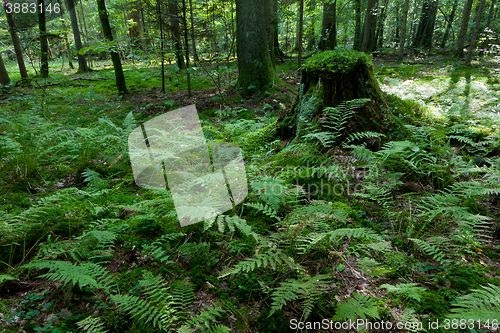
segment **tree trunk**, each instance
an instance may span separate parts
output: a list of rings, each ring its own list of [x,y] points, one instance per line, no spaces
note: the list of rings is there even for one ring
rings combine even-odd
[[[302,48],[303,32],[303,24],[304,4],[304,0],[299,0],[299,27],[298,46],[298,68],[300,68],[302,64]]]
[[[82,35],[85,47],[88,47],[89,45],[88,41],[89,35],[87,27],[86,22],[83,4],[82,5],[82,0],[80,0],[80,8],[81,22],[83,22],[84,35]],[[85,55],[87,55],[89,61],[88,62],[89,67],[93,67],[93,63],[92,52],[89,52]]]
[[[79,53],[80,49],[82,49],[82,45],[79,28],[78,26],[78,22],[75,10],[74,1],[72,0],[66,0],[68,9],[70,15],[71,25],[73,33],[76,51],[79,65],[78,68],[78,73],[83,73],[91,71],[87,65],[85,56]]]
[[[0,85],[4,85],[3,86],[10,84],[11,80],[8,74],[3,61],[1,53],[0,54]]]
[[[426,47],[430,49],[432,46],[432,39],[437,11],[437,0],[424,0],[422,10],[421,16],[416,35],[414,41],[413,45],[415,48]]]
[[[182,45],[180,29],[180,18],[178,14],[177,0],[168,0],[168,4],[170,20],[170,29],[172,34],[173,42],[175,46],[175,53],[176,57],[177,65],[180,69],[184,69],[185,65],[184,64],[184,59],[182,53]]]
[[[141,1],[131,1],[128,5],[127,19],[132,21],[133,23],[129,26],[128,31],[129,37],[131,41],[132,48],[139,49],[143,48],[146,44],[145,45],[145,40],[143,35],[144,29],[142,18],[141,7]]]
[[[361,0],[355,0],[355,6],[354,4],[355,10],[355,32],[353,49],[359,51],[361,48],[362,37],[361,34],[361,26],[362,28],[361,21]]]
[[[491,28],[491,23],[494,13],[495,0],[492,0],[490,7],[488,16],[487,21],[487,27]]]
[[[361,45],[361,51],[367,53],[371,53],[372,49],[371,45],[373,44],[374,34],[372,33],[373,29],[372,30],[373,23],[376,19],[376,8],[377,0],[368,0],[364,23],[363,35],[363,39]]]
[[[378,24],[376,34],[377,48],[382,48],[383,46],[383,36],[384,26],[386,14],[386,9],[388,4],[388,0],[384,0],[383,6],[379,6],[379,10],[380,12],[378,16],[377,21]]]
[[[125,79],[122,67],[120,55],[114,48],[109,51],[111,56],[115,74],[116,85],[120,96],[128,93],[126,86]],[[105,38],[112,42],[113,38],[112,32],[105,4],[105,0],[97,0],[98,10],[103,32]]]
[[[37,0],[37,8],[43,8],[43,10],[37,10],[38,16],[39,25],[40,47],[41,57],[40,55],[41,69],[41,75],[43,78],[47,78],[49,74],[48,51],[48,42],[47,37],[46,24],[45,7],[44,0]]]
[[[188,94],[188,98],[192,97],[191,96],[191,84],[189,68],[189,56],[188,37],[187,16],[187,12],[185,0],[182,0],[183,10],[183,19],[185,46],[186,46],[185,50],[186,60],[186,70],[187,80]]]
[[[14,21],[13,22],[12,12],[8,13],[5,9],[7,0],[3,0],[4,11],[8,22],[9,30],[12,40],[20,73],[22,79],[26,79],[28,76],[26,68],[24,61],[22,50],[20,42],[19,37],[15,28]]]
[[[65,37],[64,40],[68,58],[68,63],[70,68],[74,70],[74,67],[72,61],[72,56],[69,39],[67,31],[68,31],[64,18],[64,9],[62,4],[60,0],[58,0],[58,3],[60,7],[60,15],[61,21],[63,28]]]
[[[303,64],[301,72],[301,85],[298,96],[290,111],[280,116],[278,126],[278,133],[283,138],[296,138],[301,136],[303,129],[313,122],[318,120],[323,110],[327,107],[334,107],[344,102],[356,99],[367,98],[365,106],[357,110],[354,116],[349,119],[345,127],[346,131],[342,136],[346,136],[347,132],[370,131],[383,131],[389,127],[382,112],[382,108],[386,103],[381,90],[374,76],[373,67],[371,56],[355,50],[337,50],[322,52],[311,57]]]
[[[307,29],[306,35],[307,43],[306,49],[309,50],[313,50],[316,44],[315,35],[314,13],[316,6],[316,0],[312,0],[309,2],[308,11],[308,15],[311,19],[310,23]]]
[[[274,70],[269,52],[267,31],[267,27],[271,24],[272,0],[236,0],[237,49],[239,76],[238,85],[245,96],[256,92],[265,90],[271,86],[275,77]]]
[[[192,0],[189,0],[190,13],[191,31],[191,38],[193,53],[194,66],[196,66],[196,63],[199,62],[198,56],[197,55],[195,39],[194,18],[193,11]],[[228,54],[228,57],[230,57],[230,54]]]
[[[473,0],[467,0],[467,2],[464,8],[463,16],[462,21],[461,27],[458,38],[457,45],[456,56],[459,58],[463,58],[464,54],[463,50],[464,48],[466,36],[467,34],[470,15],[473,3]]]
[[[397,62],[400,63],[403,61],[404,53],[404,49],[406,38],[406,32],[407,20],[409,8],[409,0],[405,0],[403,12],[402,24],[401,28],[399,46],[399,50],[398,55]]]
[[[273,25],[273,34],[274,54],[275,58],[278,57],[282,58],[286,55],[285,54],[281,49],[279,43],[279,30],[278,9],[278,2],[277,0],[273,0],[273,19],[272,17]]]
[[[336,26],[336,0],[331,2],[325,0],[323,7],[323,19],[321,41],[320,39],[319,48],[321,50],[333,50],[336,45],[336,37],[337,33]]]
[[[466,60],[466,65],[470,67],[471,65],[472,56],[475,49],[480,29],[482,16],[483,14],[485,4],[485,0],[480,0],[479,7],[478,6],[476,17],[474,29],[471,37],[471,41],[469,47]]]
[[[452,24],[454,19],[455,14],[457,5],[458,4],[458,0],[454,0],[454,2],[452,6],[452,10],[450,14],[445,32],[442,41],[440,45],[441,48],[444,48],[447,40],[452,28]]]

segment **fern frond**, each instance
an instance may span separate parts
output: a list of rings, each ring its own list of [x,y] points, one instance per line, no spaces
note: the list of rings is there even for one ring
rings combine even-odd
[[[420,303],[421,299],[421,293],[423,293],[426,289],[422,287],[418,287],[416,283],[401,283],[403,284],[392,285],[388,284],[384,284],[379,287],[379,289],[383,288],[387,289],[387,292],[390,293],[400,294],[404,294],[408,297],[413,299]]]
[[[289,279],[281,283],[271,295],[273,301],[270,308],[269,316],[280,310],[285,306],[287,301],[303,299],[302,306],[303,310],[302,319],[307,319],[311,313],[315,304],[316,299],[320,294],[328,285],[328,280],[332,277],[329,275],[319,275],[312,277],[308,275],[300,279]]]
[[[282,219],[277,215],[277,211],[273,208],[271,206],[260,203],[247,203],[244,205],[255,209],[272,218],[277,220],[279,223]]]
[[[441,264],[446,265],[444,264],[449,264],[449,261],[445,259],[446,255],[443,249],[424,240],[412,238],[409,238],[409,240],[413,241],[424,253],[428,255]]]
[[[234,268],[226,270],[226,271],[219,275],[219,278],[223,278],[227,276],[232,275],[238,274],[242,272],[249,272],[261,268],[266,268],[271,267],[274,271],[281,266],[279,265],[285,265],[294,270],[302,270],[301,266],[294,262],[293,258],[291,258],[286,255],[279,250],[274,250],[272,249],[265,253],[258,254],[253,258],[248,258],[236,264]]]
[[[348,320],[355,321],[359,318],[365,319],[368,317],[378,319],[380,319],[380,316],[378,312],[377,304],[375,300],[369,296],[365,296],[357,293],[353,293],[354,298],[347,298],[346,301],[339,304],[336,310],[336,313],[332,320],[337,321],[346,321]]]
[[[481,286],[482,289],[478,289],[472,290],[473,292],[459,298],[455,307],[450,310],[452,313],[448,315],[448,318],[454,318],[478,321],[479,320],[484,323],[487,321],[498,320],[500,317],[500,287],[490,284],[487,286]]]
[[[173,305],[172,297],[169,293],[169,289],[159,276],[154,276],[148,272],[144,274],[144,279],[139,282],[139,286],[143,288],[147,296],[146,300],[134,295],[111,295],[110,298],[127,312],[134,318],[145,323],[150,323],[154,326],[162,330],[168,330],[177,319]]]
[[[90,316],[76,323],[78,327],[86,333],[105,333],[109,331],[103,329],[104,324],[101,322],[100,318],[92,317],[94,316]]]
[[[81,288],[88,286],[89,287],[97,289],[102,289],[109,291],[111,280],[111,275],[103,266],[89,262],[83,263],[78,266],[67,262],[46,260],[35,263],[23,265],[22,267],[26,268],[49,269],[51,272],[39,276],[53,280],[58,280],[65,284],[71,283],[73,285],[77,285]]]

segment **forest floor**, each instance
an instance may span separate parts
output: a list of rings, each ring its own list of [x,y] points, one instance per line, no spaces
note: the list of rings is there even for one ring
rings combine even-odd
[[[0,332],[153,332],[162,326],[164,330],[226,332],[295,332],[291,319],[316,322],[326,319],[341,322],[365,318],[373,322],[390,322],[397,332],[419,331],[421,327],[433,332],[496,332],[500,314],[500,58],[485,58],[468,68],[442,56],[410,59],[403,65],[396,65],[391,58],[374,58],[376,77],[387,96],[387,112],[393,114],[394,127],[382,140],[385,146],[375,152],[347,141],[330,147],[321,140],[321,129],[312,123],[308,135],[289,144],[272,134],[279,113],[291,106],[296,96],[287,88],[250,99],[243,99],[234,88],[237,78],[236,63],[204,66],[191,71],[192,96],[188,98],[185,74],[168,65],[166,71],[166,93],[162,93],[159,68],[142,63],[124,65],[130,96],[116,96],[112,67],[104,62],[91,73],[76,75],[54,62],[49,80],[33,79],[31,85],[8,88],[0,97]],[[249,187],[248,199],[223,218],[180,228],[169,191],[142,189],[135,185],[128,154],[128,135],[137,125],[156,116],[189,104],[196,104],[207,140],[235,142],[242,148]],[[277,64],[280,78],[297,91],[300,77],[294,61]],[[464,319],[469,326],[461,329],[459,319]],[[487,324],[482,313],[493,314]],[[10,73],[15,73],[15,66],[7,64]],[[377,332],[359,326],[358,331]],[[331,332],[350,331],[330,327]],[[467,297],[479,303],[466,303]]]

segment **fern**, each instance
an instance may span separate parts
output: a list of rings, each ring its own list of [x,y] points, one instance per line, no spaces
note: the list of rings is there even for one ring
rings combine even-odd
[[[250,182],[253,189],[258,195],[260,200],[261,200],[275,210],[277,210],[284,204],[287,197],[287,192],[288,188],[284,185],[285,181],[281,179],[274,177],[262,177],[262,180]]]
[[[147,298],[143,299],[134,295],[110,295],[111,300],[116,303],[138,321],[146,323],[150,323],[154,326],[162,330],[168,330],[177,319],[173,306],[173,301],[168,288],[161,277],[152,276],[151,273],[145,272],[144,279],[139,282],[139,286],[143,288]]]
[[[306,236],[300,237],[297,242],[297,247],[300,253],[304,254],[310,251],[314,248],[319,246],[323,242],[327,242],[327,244],[336,243],[345,238],[357,238],[379,242],[383,240],[382,237],[372,230],[367,228],[342,228],[327,232],[315,233],[311,233]]]
[[[78,322],[77,321],[77,326],[86,333],[105,333],[109,331],[103,329],[104,324],[101,322],[100,318],[92,317],[94,316],[90,316]]]
[[[73,259],[80,261],[90,258],[92,260],[97,260],[101,261],[110,257],[104,255],[104,252],[113,246],[114,241],[118,235],[110,231],[106,231],[94,230],[89,232],[85,232],[83,235],[76,238],[79,242],[78,247],[69,252]]]
[[[214,332],[226,332],[226,327],[220,325],[212,324],[218,322],[220,317],[224,316],[226,312],[218,303],[214,303],[213,305],[203,310],[196,316],[189,319],[178,331],[180,333],[191,333],[197,330],[211,330]]]
[[[412,238],[409,238],[409,240],[413,241],[424,253],[430,256],[435,260],[441,264],[446,265],[450,264],[449,260],[446,260],[446,255],[443,249],[436,245],[424,240]]]
[[[248,203],[244,205],[253,208],[272,218],[277,220],[280,223],[281,219],[278,215],[277,211],[273,208],[271,206],[260,203]]]
[[[73,285],[77,285],[82,288],[87,286],[94,289],[103,289],[109,292],[111,285],[111,275],[106,269],[99,265],[89,262],[83,263],[80,265],[76,265],[62,261],[53,261],[47,260],[35,263],[23,265],[24,268],[49,269],[50,272],[42,275],[39,277],[47,278],[51,280],[58,280],[63,284],[71,283]]]
[[[219,278],[223,278],[230,275],[234,275],[238,274],[242,272],[250,272],[260,268],[266,268],[270,267],[274,270],[278,269],[281,265],[285,265],[294,270],[301,270],[300,265],[296,264],[293,259],[287,256],[279,250],[274,249],[270,249],[267,253],[258,254],[253,258],[248,258],[236,264],[234,268],[226,270],[226,271],[219,275]]]
[[[301,319],[307,319],[313,310],[317,297],[329,286],[328,281],[331,277],[330,275],[320,275],[312,277],[307,275],[300,279],[289,279],[283,282],[272,292],[271,297],[273,301],[270,308],[269,316],[282,309],[288,300],[289,301],[303,299],[302,303],[303,313]]]
[[[366,132],[358,132],[350,134],[346,139],[344,145],[345,146],[351,142],[354,141],[361,141],[367,139],[377,138],[381,138],[385,137],[385,135],[381,133],[374,132],[368,131],[364,131]]]
[[[341,136],[343,132],[346,128],[347,123],[351,117],[352,118],[355,113],[356,109],[360,109],[370,101],[370,99],[357,99],[345,102],[335,107],[328,107],[324,109],[319,121],[322,127],[328,129],[330,133],[332,133],[333,138],[337,138]]]
[[[482,289],[478,289],[472,290],[473,292],[459,298],[455,307],[450,310],[452,313],[448,315],[448,318],[453,318],[478,321],[479,320],[484,323],[485,321],[499,320],[500,316],[500,287],[490,284],[487,286],[481,286]]]
[[[361,319],[365,319],[368,317],[378,319],[380,319],[380,316],[378,312],[377,304],[375,300],[369,296],[365,295],[365,296],[357,293],[353,293],[354,298],[347,298],[346,301],[339,304],[336,310],[336,315],[331,319],[334,321],[348,321],[346,320],[356,321],[360,317]]]
[[[185,320],[189,315],[187,309],[193,304],[194,300],[194,286],[188,282],[188,279],[182,279],[184,280],[177,281],[171,286],[170,293],[172,297],[172,307],[175,311],[176,316],[180,320]]]
[[[422,293],[427,289],[420,287],[418,287],[416,283],[403,283],[401,284],[395,285],[385,284],[381,285],[379,289],[383,288],[387,289],[387,292],[390,293],[400,294],[404,294],[409,298],[411,298],[419,302],[421,301],[421,293]]]

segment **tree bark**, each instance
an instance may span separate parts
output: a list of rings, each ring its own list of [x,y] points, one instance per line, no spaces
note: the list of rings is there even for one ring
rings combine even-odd
[[[285,54],[281,49],[279,43],[279,30],[278,9],[278,2],[277,0],[273,0],[273,16],[272,20],[273,26],[273,41],[274,49],[273,49],[275,58],[275,60],[277,56],[281,58],[285,56]]]
[[[325,0],[323,7],[323,15],[322,34],[321,39],[319,45],[319,50],[333,50],[336,46],[336,37],[337,33],[336,24],[336,0],[332,0],[332,2],[329,0]]]
[[[361,0],[355,0],[355,5],[354,3],[355,11],[355,32],[353,49],[359,51],[361,48],[362,37],[361,30],[362,25],[361,24]]]
[[[374,34],[372,33],[373,29],[372,30],[373,23],[376,18],[376,6],[377,0],[368,0],[367,8],[365,16],[363,34],[363,39],[361,45],[361,51],[367,53],[371,53],[372,49],[371,45],[373,44]]]
[[[409,8],[409,0],[405,0],[403,12],[402,24],[401,28],[399,46],[399,50],[398,55],[397,62],[400,63],[403,61],[404,53],[404,49],[406,38],[406,32],[407,20]]]
[[[487,20],[487,24],[486,26],[491,28],[491,23],[494,13],[494,8],[496,0],[492,0],[490,7],[488,16]]]
[[[3,86],[10,84],[11,80],[6,69],[0,52],[0,85],[4,85]]]
[[[310,50],[314,49],[316,43],[315,36],[315,30],[314,17],[313,17],[316,6],[316,0],[312,0],[309,2],[308,11],[308,15],[311,19],[311,20],[306,33],[307,43],[306,50]]]
[[[302,64],[302,52],[303,28],[304,0],[299,0],[299,24],[298,45],[298,68],[300,68]]]
[[[301,75],[301,85],[298,96],[293,105],[291,110],[281,115],[278,121],[278,134],[283,138],[296,138],[301,136],[304,129],[313,122],[318,120],[323,110],[327,107],[335,107],[344,102],[356,99],[367,98],[368,100],[363,108],[356,110],[355,115],[345,124],[346,132],[341,135],[345,137],[349,133],[361,131],[385,131],[388,127],[382,108],[386,103],[381,90],[374,76],[371,56],[354,50],[336,50],[322,52],[313,56],[302,66]],[[346,68],[346,59],[349,59],[350,68]]]
[[[265,90],[272,85],[275,75],[269,51],[267,31],[267,27],[271,25],[272,0],[236,0],[237,49],[239,76],[238,85],[244,95],[249,95],[259,91]]]
[[[3,0],[4,11],[8,22],[9,30],[12,40],[20,73],[22,79],[26,79],[28,76],[26,68],[24,61],[22,50],[20,42],[19,37],[15,28],[14,21],[13,22],[12,12],[8,13],[5,9],[7,0]]]
[[[467,0],[467,2],[464,8],[463,16],[462,20],[461,27],[458,38],[457,45],[456,56],[459,58],[463,58],[464,54],[463,50],[464,48],[466,36],[467,34],[470,15],[473,3],[473,0]]]
[[[83,73],[91,71],[87,65],[85,56],[79,53],[83,46],[82,45],[80,33],[78,25],[78,22],[75,10],[74,1],[72,0],[66,0],[68,9],[70,15],[71,25],[73,33],[77,55],[78,63],[79,64],[77,73]]]
[[[124,75],[122,67],[121,60],[119,53],[113,48],[109,51],[111,56],[115,74],[116,85],[120,95],[128,94]],[[98,10],[103,32],[105,38],[112,42],[113,38],[112,32],[105,4],[105,0],[97,0]]]
[[[471,65],[472,56],[475,49],[480,29],[482,16],[483,14],[485,4],[485,0],[480,0],[479,7],[478,6],[476,17],[474,29],[471,37],[471,41],[469,47],[466,59],[466,65],[470,67]]]
[[[178,14],[177,0],[168,0],[168,4],[170,20],[170,28],[172,35],[175,51],[177,65],[180,69],[184,69],[185,65],[184,62],[184,58],[182,54],[182,45],[180,29],[180,18]]]
[[[144,29],[143,21],[142,20],[141,5],[140,1],[131,1],[128,5],[127,19],[133,22],[129,27],[128,32],[132,47],[136,49],[140,49],[146,46],[145,40],[143,35]]]
[[[188,37],[187,16],[187,12],[185,0],[182,0],[183,17],[184,35],[185,43],[186,49],[185,47],[186,63],[187,87],[188,87],[188,98],[192,97],[191,96],[191,84],[189,68],[189,56]]]
[[[376,34],[377,47],[380,48],[384,47],[383,46],[383,38],[384,26],[386,14],[386,9],[388,4],[388,0],[384,0],[384,1],[383,5],[379,7],[380,14],[378,15],[377,22],[378,24]]]
[[[451,31],[453,23],[457,5],[458,4],[458,0],[454,0],[454,2],[452,6],[452,10],[450,14],[445,32],[442,41],[440,45],[441,48],[444,48],[446,44],[446,42]]]
[[[420,20],[413,44],[414,48],[426,47],[430,49],[432,46],[432,39],[437,11],[437,0],[424,0]]]
[[[47,37],[46,24],[45,7],[44,0],[37,0],[37,9],[39,25],[40,47],[41,56],[40,57],[41,66],[40,71],[41,69],[41,75],[43,78],[47,78],[49,74],[48,51],[48,42]],[[40,10],[41,7],[44,10]]]
[[[191,32],[191,38],[193,53],[193,58],[194,66],[196,66],[196,64],[199,60],[197,54],[195,39],[194,18],[193,11],[192,0],[189,0],[190,12]],[[228,57],[230,57],[230,54],[228,54]]]
[[[74,67],[72,61],[72,56],[69,39],[67,31],[68,31],[64,18],[64,8],[61,1],[59,0],[58,1],[58,2],[60,6],[60,15],[61,21],[63,28],[65,37],[64,40],[68,58],[68,63],[70,68],[74,70]]]

